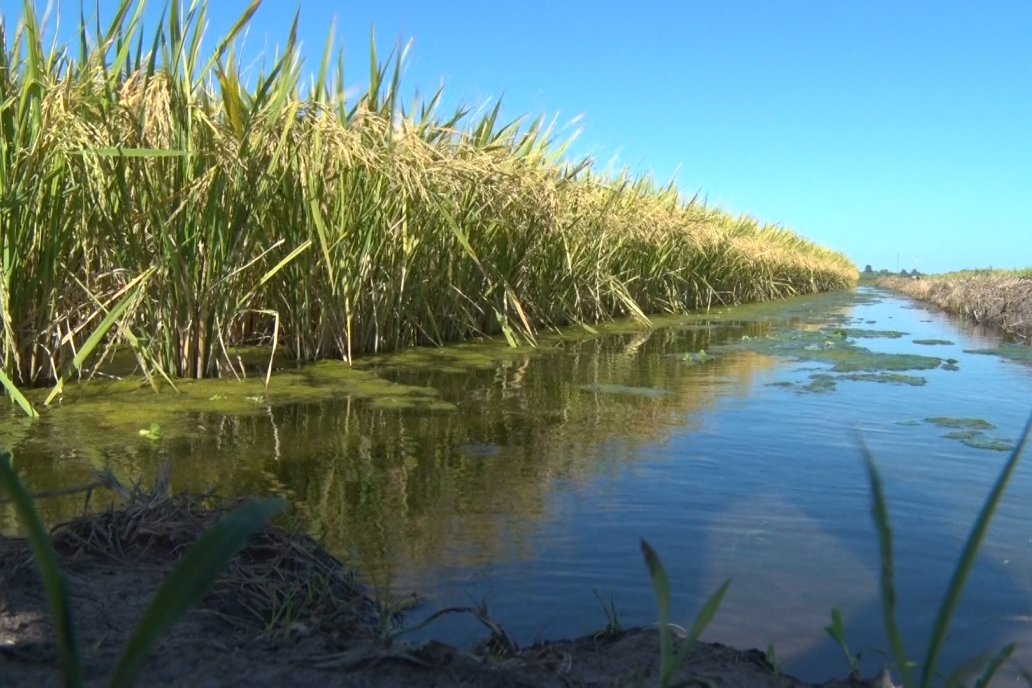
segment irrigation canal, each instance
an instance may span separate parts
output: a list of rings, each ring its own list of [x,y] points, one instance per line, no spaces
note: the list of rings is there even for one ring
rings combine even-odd
[[[585,634],[606,624],[602,604],[614,604],[623,626],[654,622],[656,605],[638,545],[643,536],[660,552],[674,583],[674,619],[687,624],[700,604],[729,575],[734,583],[706,638],[742,647],[775,648],[784,670],[815,681],[846,673],[843,656],[824,631],[833,607],[842,610],[851,649],[863,651],[868,672],[884,662],[877,551],[861,444],[866,444],[883,474],[896,537],[900,624],[911,655],[920,656],[942,593],[974,517],[1032,408],[1032,367],[1025,349],[886,292],[861,290],[656,321],[649,331],[629,322],[544,340],[537,349],[511,349],[492,343],[417,350],[359,361],[354,368],[328,362],[276,374],[267,390],[257,380],[186,384],[182,394],[155,394],[136,382],[78,384],[62,404],[33,424],[6,410],[0,420],[0,445],[10,446],[33,491],[89,482],[93,469],[108,466],[125,481],[152,482],[163,463],[170,463],[174,488],[233,495],[283,493],[304,523],[380,590],[417,591],[428,602],[407,617],[411,624],[438,607],[486,601],[490,613],[520,642]],[[1032,667],[1032,457],[1016,474],[971,579],[946,651],[952,664],[1017,640],[1016,657]],[[475,620],[444,618],[421,634],[461,643],[483,637]],[[72,516],[82,507],[82,495],[42,501],[41,508],[51,522]],[[0,507],[0,530],[18,530],[9,507]],[[94,508],[112,500],[98,493]]]

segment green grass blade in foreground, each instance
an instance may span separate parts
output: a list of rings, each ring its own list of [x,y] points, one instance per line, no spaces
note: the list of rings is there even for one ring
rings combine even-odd
[[[646,540],[642,539],[640,545],[653,585],[658,609],[659,620],[661,678],[661,685],[665,686],[668,680],[666,669],[672,658],[672,641],[669,628],[670,596],[669,579],[657,553]]]
[[[864,445],[865,456],[872,496],[872,516],[874,520],[879,543],[881,570],[881,594],[883,617],[886,633],[894,659],[903,681],[904,688],[910,688],[914,685],[910,667],[910,662],[895,618],[896,600],[896,591],[894,581],[894,560],[892,530],[881,479],[872,457]]]
[[[14,468],[10,453],[0,449],[0,484],[10,495],[19,518],[28,532],[28,540],[36,561],[50,603],[54,628],[57,635],[64,677],[64,685],[70,687],[82,686],[83,673],[69,599],[62,575],[57,563],[57,558],[48,534],[39,516],[31,497],[25,489]]]
[[[286,503],[278,499],[245,502],[225,516],[192,547],[165,580],[146,611],[142,620],[128,643],[111,679],[111,688],[124,688],[130,686],[146,660],[149,649],[156,639],[176,622],[183,613],[202,597],[232,557],[245,543],[248,537],[262,526],[270,517],[283,511]]]
[[[673,640],[669,622],[670,608],[670,590],[669,577],[658,555],[645,539],[639,543],[653,583],[659,615],[660,655],[660,686],[664,688],[670,685],[674,674],[683,663],[696,642],[715,615],[732,580],[728,578],[707,601],[694,620],[692,627],[675,656],[673,649]]]
[[[951,622],[961,598],[964,587],[973,567],[979,550],[996,509],[1010,480],[1018,465],[1032,430],[1032,416],[1030,416],[1019,440],[1004,466],[998,478],[984,504],[972,529],[940,606],[939,612],[933,625],[927,653],[923,666],[921,688],[930,688],[935,677],[937,667],[949,630]]]

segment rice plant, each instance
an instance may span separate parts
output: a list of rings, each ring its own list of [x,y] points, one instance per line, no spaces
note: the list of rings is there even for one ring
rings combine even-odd
[[[46,43],[34,3],[26,2],[21,18],[0,18],[0,386],[28,413],[36,412],[18,387],[49,385],[93,374],[116,348],[132,350],[142,373],[153,381],[238,374],[233,348],[248,343],[282,348],[298,360],[353,356],[412,345],[439,344],[480,335],[503,335],[511,344],[532,343],[543,328],[662,313],[848,287],[858,279],[855,266],[843,255],[815,245],[785,229],[730,215],[646,178],[602,177],[587,160],[569,160],[553,124],[541,118],[502,122],[500,103],[476,118],[463,109],[440,112],[441,92],[424,101],[404,102],[401,75],[406,49],[399,47],[383,60],[372,42],[367,92],[349,99],[344,83],[342,54],[329,39],[314,75],[303,67],[295,22],[280,54],[255,75],[241,71],[237,40],[260,5],[255,0],[209,53],[201,54],[208,2],[171,0],[161,25],[146,31],[140,21],[146,1],[121,0],[107,26],[81,20],[77,48]]]

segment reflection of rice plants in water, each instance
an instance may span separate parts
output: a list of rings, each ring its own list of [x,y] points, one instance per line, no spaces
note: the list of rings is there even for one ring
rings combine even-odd
[[[582,385],[577,387],[583,391],[604,394],[608,394],[638,396],[650,398],[655,398],[670,395],[671,391],[657,388],[631,386],[615,384],[594,384],[590,385]]]
[[[745,394],[757,374],[771,370],[776,362],[760,356],[713,357],[704,364],[690,365],[666,355],[676,346],[695,352],[726,337],[722,332],[697,331],[686,337],[674,330],[649,330],[643,342],[640,329],[633,334],[545,340],[540,347],[515,349],[491,343],[418,350],[364,359],[353,366],[329,360],[277,373],[266,391],[262,380],[235,382],[205,380],[182,383],[180,394],[154,393],[131,383],[103,382],[72,385],[62,405],[46,413],[48,446],[69,456],[54,462],[37,441],[42,425],[22,427],[20,421],[0,424],[0,432],[30,465],[33,485],[42,490],[90,480],[90,470],[111,464],[129,482],[150,480],[157,455],[174,456],[176,488],[205,492],[215,484],[226,496],[271,491],[288,496],[303,518],[334,552],[348,555],[364,572],[382,582],[393,571],[434,571],[457,562],[471,566],[501,558],[523,559],[522,545],[547,511],[558,478],[581,483],[637,457],[639,448],[660,440],[727,394]],[[50,523],[72,517],[82,506],[75,500],[49,500],[41,505]],[[160,425],[161,437],[150,441],[139,434],[153,423]]]
[[[948,685],[962,685],[967,678],[978,675],[976,686],[987,686],[1005,665],[1014,651],[1013,643],[993,654],[964,664],[950,676],[943,676],[940,671],[944,648],[966,585],[996,509],[1018,465],[1032,428],[1032,417],[986,499],[957,558],[952,577],[939,602],[939,611],[931,628],[924,659],[918,660],[907,652],[897,621],[896,560],[893,531],[882,481],[872,458],[867,455],[867,468],[880,555],[882,616],[894,670],[905,688],[929,688],[941,679]],[[232,556],[265,521],[283,507],[275,500],[245,504],[220,520],[187,553],[162,584],[114,669],[111,685],[129,685],[141,669],[154,642],[205,593]],[[49,537],[6,452],[0,451],[0,488],[11,495],[29,531],[29,541],[46,588],[60,652],[60,670],[67,686],[83,685],[83,659],[64,581]],[[644,539],[640,545],[654,590],[659,617],[659,686],[669,686],[716,614],[732,580],[726,579],[702,605],[688,630],[670,623],[672,584],[659,556]],[[843,649],[849,668],[851,681],[857,678],[860,656],[849,649],[843,617],[836,608],[827,631]],[[612,630],[619,629],[614,601],[606,608]],[[766,658],[772,662],[776,657],[770,645]],[[354,600],[344,600],[354,615]],[[325,601],[341,604],[330,594]],[[878,685],[889,685],[887,677]],[[391,631],[386,640],[399,634]]]

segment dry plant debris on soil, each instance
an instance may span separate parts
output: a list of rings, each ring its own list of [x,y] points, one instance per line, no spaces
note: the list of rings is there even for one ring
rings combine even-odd
[[[1032,335],[1032,276],[1005,272],[972,272],[933,278],[912,279],[897,277],[878,279],[878,284],[916,299],[929,302],[948,312],[957,314],[978,323],[998,327],[1028,344]]]

